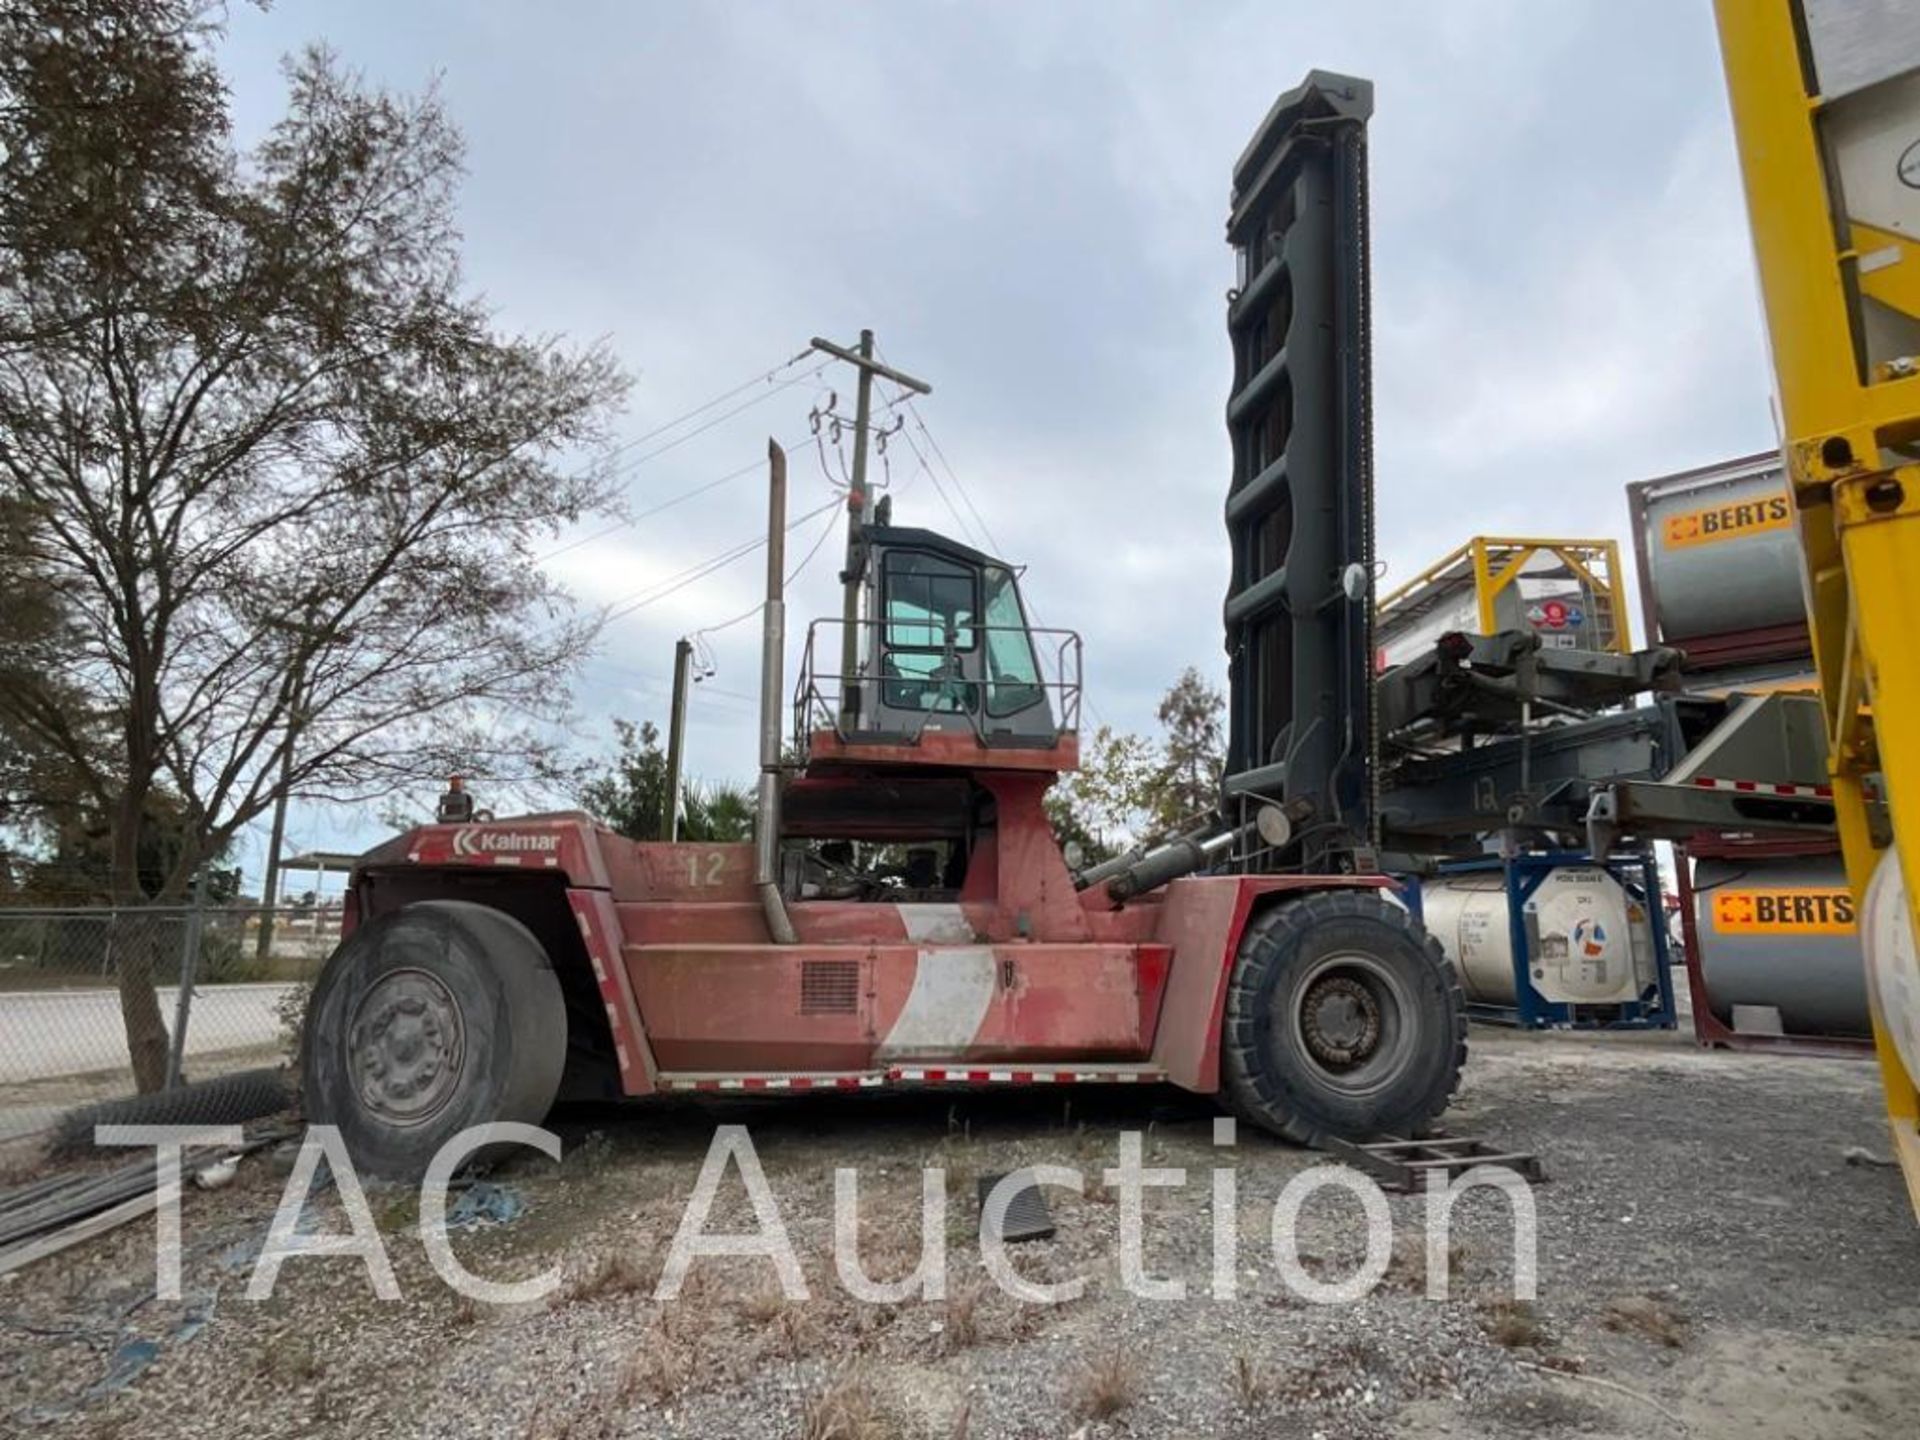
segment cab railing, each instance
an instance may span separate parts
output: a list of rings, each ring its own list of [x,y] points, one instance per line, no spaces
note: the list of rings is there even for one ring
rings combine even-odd
[[[859,662],[851,673],[842,667],[848,621],[836,616],[809,623],[794,696],[794,740],[803,761],[808,756],[812,735],[829,732],[842,744],[870,741],[914,745],[934,721],[942,731],[965,721],[981,748],[1049,748],[1080,729],[1083,645],[1078,632],[1040,627],[970,624],[964,628],[974,643],[954,656],[984,655],[989,635],[1015,633],[1030,638],[1038,677],[1030,683],[952,673],[929,678],[928,684],[964,703],[902,714],[903,707],[889,707],[883,723],[877,716],[882,684],[899,678],[881,674],[877,657],[885,650],[882,619],[852,621],[860,637]],[[1011,689],[1034,697],[1006,714],[993,714],[994,702]],[[1034,715],[1044,705],[1049,724],[1034,728]]]

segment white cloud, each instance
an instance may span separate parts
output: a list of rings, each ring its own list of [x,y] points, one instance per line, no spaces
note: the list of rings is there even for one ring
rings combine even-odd
[[[312,3],[289,0],[266,15],[236,9],[228,61],[244,121],[256,127],[278,102],[274,55],[320,33],[375,78],[411,88],[436,69],[472,147],[462,213],[472,274],[511,325],[608,337],[639,380],[626,433],[640,434],[826,332],[845,338],[872,324],[889,358],[935,384],[922,410],[1048,622],[1085,631],[1092,704],[1110,721],[1146,726],[1158,692],[1188,663],[1220,676],[1228,362],[1222,305],[1231,265],[1221,236],[1231,164],[1273,97],[1315,66],[1366,75],[1378,84],[1372,139],[1376,403],[1382,551],[1402,576],[1478,531],[1625,534],[1625,482],[1767,444],[1766,378],[1721,77],[1706,7],[1638,3],[1381,5],[911,4],[840,7]],[[758,532],[763,490],[752,475],[557,561],[554,569],[588,601],[627,595]],[[601,730],[611,714],[661,717],[674,637],[750,607],[762,574],[756,555],[614,625],[603,667],[581,685],[583,725]],[[633,472],[635,511],[761,454],[767,432],[802,434],[814,391],[804,386]],[[693,737],[694,770],[744,776],[754,761],[751,705],[712,696]],[[752,691],[758,628],[750,621],[714,639],[718,688]],[[902,521],[954,529],[936,490],[895,450]],[[832,544],[794,596],[795,619],[834,609]],[[812,459],[796,451],[794,514],[827,493]]]

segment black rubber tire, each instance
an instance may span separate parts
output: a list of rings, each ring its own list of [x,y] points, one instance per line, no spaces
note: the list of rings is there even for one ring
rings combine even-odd
[[[1235,960],[1223,1024],[1223,1096],[1238,1116],[1292,1142],[1311,1145],[1327,1135],[1352,1140],[1424,1134],[1451,1101],[1465,1059],[1467,1024],[1464,998],[1457,977],[1436,943],[1406,909],[1367,889],[1322,891],[1282,902],[1258,915],[1245,931]],[[1381,1054],[1379,1074],[1342,1083],[1336,1066],[1316,1060],[1292,1019],[1309,985],[1358,974],[1385,1024],[1404,1026],[1404,1042]],[[1363,964],[1352,967],[1338,957],[1359,957]]]
[[[311,997],[302,1062],[302,1090],[308,1123],[338,1126],[358,1171],[375,1176],[416,1181],[448,1138],[469,1127],[490,1122],[538,1123],[545,1117],[557,1092],[568,1049],[563,992],[545,950],[525,925],[496,909],[466,901],[434,900],[409,904],[358,926],[327,962]],[[456,1010],[461,1042],[440,1100],[430,1113],[399,1121],[368,1103],[352,1059],[356,1043],[366,1064],[370,1036],[382,1033],[377,1017],[361,1016],[362,1034],[354,1036],[356,1010],[377,984],[398,971],[425,972]]]

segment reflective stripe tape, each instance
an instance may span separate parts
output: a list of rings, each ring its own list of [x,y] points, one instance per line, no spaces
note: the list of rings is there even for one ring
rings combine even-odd
[[[890,1083],[965,1084],[1065,1084],[1078,1083],[1139,1084],[1165,1081],[1164,1070],[1038,1070],[895,1067],[882,1071],[836,1074],[804,1073],[731,1075],[661,1074],[655,1078],[660,1090],[717,1092],[762,1092],[871,1088]]]
[[[1717,779],[1696,776],[1690,783],[1695,787],[1723,791],[1769,795],[1793,798],[1810,798],[1831,799],[1832,786]]]
[[[838,1074],[803,1073],[724,1076],[662,1074],[655,1079],[659,1089],[682,1091],[800,1091],[816,1089],[853,1089],[874,1087],[883,1084],[888,1077],[882,1072],[855,1072]]]
[[[910,1083],[964,1084],[1157,1083],[1167,1078],[1161,1070],[1061,1071],[897,1067],[889,1072],[889,1079]]]

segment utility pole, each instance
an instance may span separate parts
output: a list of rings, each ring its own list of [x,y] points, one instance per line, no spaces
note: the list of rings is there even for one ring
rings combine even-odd
[[[682,638],[676,641],[667,758],[666,793],[660,828],[660,839],[671,842],[677,840],[680,810],[681,781],[690,668],[693,647],[690,639]]]
[[[289,710],[281,757],[261,899],[262,907],[256,929],[256,960],[264,965],[270,958],[277,915],[278,891],[281,878],[281,859],[295,752],[303,717],[306,657],[298,656],[295,661],[292,681],[293,701]]]
[[[264,964],[271,955],[276,915],[277,893],[280,881],[281,859],[296,727],[290,719],[283,755],[271,826],[271,831],[261,900],[263,906],[256,929],[256,959]]]
[[[270,957],[281,872],[281,855],[296,749],[301,732],[310,717],[307,712],[319,678],[312,673],[313,663],[322,656],[324,645],[350,641],[352,632],[310,619],[273,621],[273,627],[298,638],[290,660],[289,703],[262,895],[263,908],[256,934],[256,957],[263,963]]]
[[[930,384],[875,361],[873,331],[862,329],[858,349],[853,351],[816,336],[810,342],[811,348],[855,366],[858,373],[853,464],[849,497],[846,562],[841,575],[843,586],[843,635],[840,686],[840,725],[845,731],[859,728],[860,698],[857,684],[860,659],[860,594],[865,558],[863,530],[873,522],[874,500],[866,481],[868,444],[871,426],[871,392],[874,375],[879,375],[919,395],[931,394]]]

